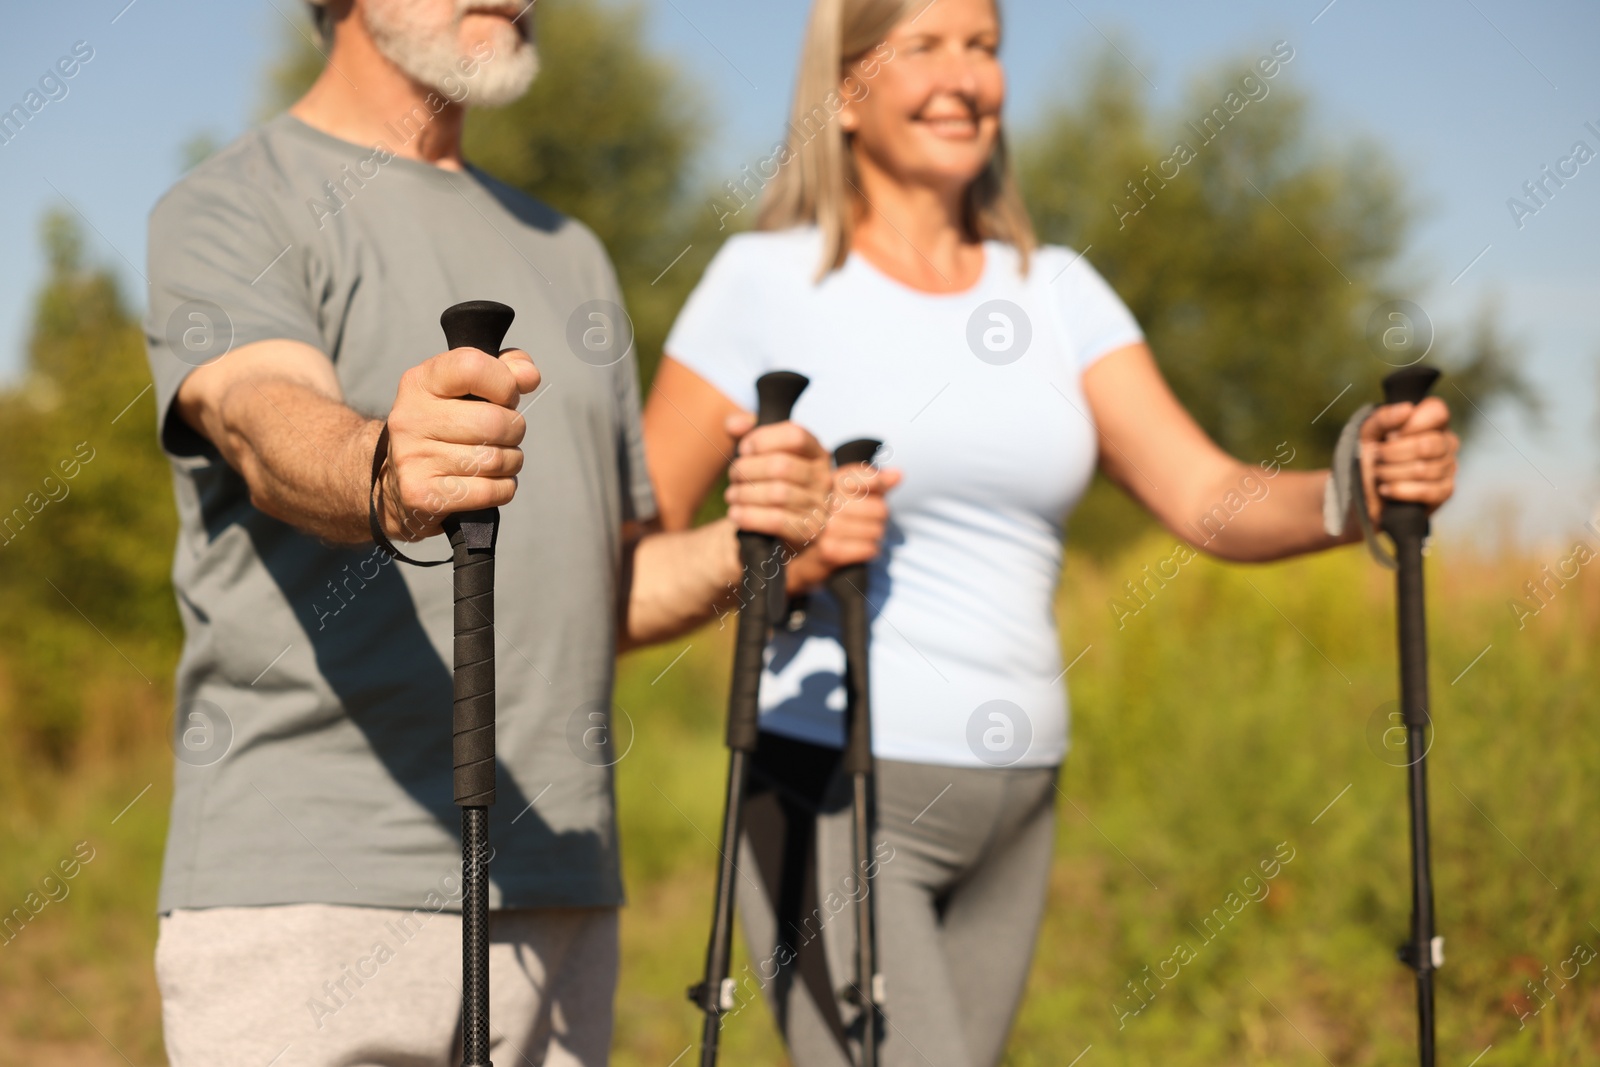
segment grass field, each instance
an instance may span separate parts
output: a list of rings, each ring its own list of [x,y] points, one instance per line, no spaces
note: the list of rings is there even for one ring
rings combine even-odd
[[[1380,759],[1385,707],[1396,691],[1389,578],[1357,551],[1258,569],[1191,561],[1139,611],[1112,612],[1107,600],[1172,551],[1170,541],[1144,540],[1110,565],[1070,559],[1060,613],[1074,708],[1073,745],[1063,777],[1051,903],[1007,1065],[1379,1065],[1413,1060],[1411,973],[1394,960],[1409,911],[1404,772]],[[1439,977],[1442,1065],[1600,1064],[1600,902],[1600,856],[1593,827],[1600,738],[1589,723],[1599,670],[1600,586],[1585,569],[1534,615],[1508,607],[1542,571],[1569,554],[1488,560],[1442,548],[1429,561],[1436,737],[1430,758],[1438,910],[1448,961]],[[86,692],[84,740],[64,770],[36,766],[8,751],[0,784],[0,908],[17,907],[63,861],[93,854],[29,923],[0,946],[0,1063],[160,1064],[159,1006],[151,977],[155,896],[170,774],[164,685],[137,682]],[[615,1061],[621,1067],[667,1067],[698,1034],[698,1018],[682,991],[702,966],[725,762],[719,732],[726,677],[726,635],[711,630],[625,661],[617,695],[638,736],[618,770],[628,891]],[[757,1007],[729,1023],[725,1063],[782,1064],[768,1013]],[[25,665],[0,660],[0,729],[15,711],[11,680]]]

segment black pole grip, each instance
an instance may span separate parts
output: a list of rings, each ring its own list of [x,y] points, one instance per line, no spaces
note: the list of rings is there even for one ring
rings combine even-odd
[[[747,752],[755,751],[759,719],[759,687],[769,627],[781,606],[784,587],[783,547],[777,538],[767,535],[740,531],[738,537],[743,577],[729,703],[727,742],[730,749]],[[757,382],[759,427],[785,421],[810,380],[800,374],[779,370],[763,375]]]
[[[1425,726],[1428,721],[1425,624],[1423,613],[1422,545],[1429,532],[1429,520],[1426,505],[1409,501],[1384,501],[1379,523],[1394,541],[1396,549],[1400,655],[1402,676],[1401,697],[1403,719],[1408,726]],[[1386,377],[1383,383],[1386,404],[1418,403],[1427,396],[1440,375],[1434,368],[1417,365],[1397,371]]]
[[[828,586],[839,605],[842,644],[846,655],[846,742],[842,763],[847,774],[868,773],[873,769],[868,664],[869,620],[867,596],[868,570],[866,564],[853,564],[836,569],[829,578]],[[881,441],[859,438],[835,449],[834,460],[838,468],[860,464],[870,464],[881,446]]]
[[[458,303],[445,310],[441,315],[440,322],[450,349],[474,348],[495,356],[501,352],[505,336],[515,316],[514,310],[508,306],[494,301],[477,300]]]
[[[756,383],[758,398],[757,425],[763,426],[786,421],[790,418],[793,407],[809,384],[809,379],[798,373],[786,371],[774,371],[761,376]]]
[[[495,757],[494,554],[499,517],[497,508],[456,513],[443,523],[454,552],[454,673],[453,754],[455,802],[462,807],[488,806],[495,801]],[[471,301],[451,306],[440,317],[449,348],[471,347],[497,356],[515,313],[506,305],[490,301]]]

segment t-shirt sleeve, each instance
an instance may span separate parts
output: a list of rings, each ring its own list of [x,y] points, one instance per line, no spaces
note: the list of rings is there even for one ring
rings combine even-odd
[[[706,270],[671,329],[664,348],[665,354],[699,375],[737,405],[750,412],[758,407],[754,383],[767,369],[762,355],[768,348],[763,330],[770,329],[773,316],[763,302],[763,290],[771,290],[759,283],[757,253],[750,240],[735,236],[723,245]]]
[[[155,386],[161,442],[168,455],[181,462],[214,459],[217,451],[172,409],[179,388],[190,372],[234,349],[260,341],[285,339],[325,348],[307,278],[306,252],[285,233],[287,227],[246,185],[203,170],[190,175],[162,200],[151,215],[148,259],[149,309],[145,325],[148,358]]]
[[[1051,298],[1078,370],[1083,371],[1100,358],[1115,350],[1144,340],[1143,332],[1125,303],[1082,254],[1055,247],[1042,256],[1036,269],[1047,271]]]
[[[619,483],[622,490],[623,522],[646,522],[656,517],[657,507],[647,463],[642,425],[640,386],[637,359],[637,344],[630,328],[630,344],[626,356],[613,367],[613,385],[616,391],[618,438],[617,446]],[[623,296],[613,268],[597,238],[594,243],[603,266],[604,284],[609,299],[620,308],[623,304]]]

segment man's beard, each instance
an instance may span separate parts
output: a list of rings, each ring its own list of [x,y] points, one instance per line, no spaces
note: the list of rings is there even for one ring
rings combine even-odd
[[[455,0],[453,13],[442,20],[430,9],[436,7],[434,0],[382,0],[363,6],[365,25],[380,53],[414,81],[435,90],[453,101],[479,107],[499,107],[517,100],[526,92],[540,69],[537,47],[514,26],[505,27],[490,40],[494,52],[486,59],[462,52],[458,43],[461,20],[470,11],[490,7],[484,0]],[[462,74],[463,59],[472,75]]]

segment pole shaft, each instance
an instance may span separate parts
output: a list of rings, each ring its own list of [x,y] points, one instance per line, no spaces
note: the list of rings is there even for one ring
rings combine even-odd
[[[861,1067],[877,1067],[879,1058],[878,1041],[878,1006],[876,1002],[875,901],[870,886],[862,885],[856,904],[856,985],[862,1011]],[[858,881],[866,879],[871,862],[871,801],[869,775],[857,772],[853,777],[853,827],[855,876]]]
[[[1425,512],[1419,521],[1391,521],[1397,552],[1397,616],[1401,677],[1401,708],[1407,731],[1412,882],[1412,929],[1407,961],[1416,971],[1419,1056],[1422,1067],[1433,1067],[1435,1056],[1434,998],[1433,975],[1434,905],[1431,875],[1426,763],[1430,717],[1422,543],[1427,529]]]
[[[771,537],[741,532],[738,536],[744,579],[735,643],[733,676],[730,691],[726,741],[730,754],[713,921],[702,983],[689,991],[704,1013],[701,1053],[701,1067],[714,1067],[718,1057],[721,1019],[726,1010],[721,993],[730,970],[738,854],[742,829],[742,802],[748,777],[748,762],[759,738],[759,687],[767,635],[768,580],[777,542]]]
[[[872,864],[873,802],[875,764],[872,751],[869,667],[869,621],[866,594],[868,568],[858,564],[837,569],[827,583],[839,605],[842,643],[846,653],[846,745],[843,757],[844,769],[852,775],[853,796],[852,827],[853,877],[865,880]],[[853,985],[862,1020],[861,1067],[877,1067],[879,1057],[878,1038],[877,970],[875,944],[876,900],[869,887],[863,886],[855,901],[856,951]]]
[[[454,690],[453,747],[455,799],[462,811],[462,988],[461,1021],[463,1067],[492,1067],[490,1057],[488,808],[495,800],[494,542],[497,511],[453,516],[446,526],[454,551]]]
[[[705,1013],[702,1038],[701,1061],[703,1067],[711,1067],[717,1062],[721,1017],[725,1010],[721,991],[731,965],[736,864],[731,858],[736,858],[742,829],[742,798],[748,773],[748,753],[735,748],[730,754],[725,811],[720,847],[724,862],[719,865],[711,939],[708,947],[704,982],[700,989],[700,1004]]]
[[[742,806],[748,775],[748,761],[759,739],[759,692],[769,626],[784,589],[782,544],[773,536],[740,531],[737,536],[742,572],[726,739],[730,754],[721,849],[712,927],[703,981],[688,992],[705,1014],[701,1051],[701,1067],[713,1067],[717,1063],[721,1017],[732,1005],[724,1004],[723,991],[730,967],[736,872],[742,825]],[[756,383],[758,398],[757,425],[764,426],[785,421],[809,379],[785,370],[764,374]]]
[[[481,806],[462,807],[463,877],[462,922],[463,926],[462,1019],[463,1067],[492,1067],[490,1056],[489,985],[488,808]]]

